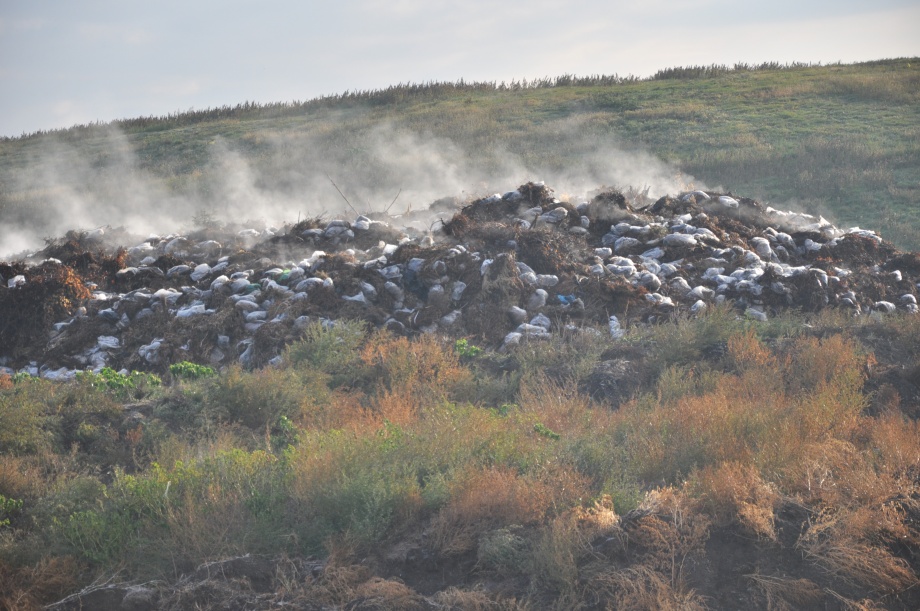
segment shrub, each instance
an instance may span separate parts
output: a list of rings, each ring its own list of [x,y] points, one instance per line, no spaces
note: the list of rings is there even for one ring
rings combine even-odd
[[[375,432],[363,431],[358,435],[339,430],[303,434],[299,443],[285,452],[289,469],[287,482],[292,501],[289,505],[287,521],[293,526],[303,549],[315,551],[328,543],[332,536],[358,549],[365,550],[393,528],[412,520],[424,504],[421,487],[422,477],[413,461],[407,459],[408,434],[398,426],[386,423]]]
[[[80,567],[72,557],[45,556],[36,562],[21,566],[13,566],[0,559],[0,608],[28,611],[39,610],[71,593],[78,586]]]
[[[43,381],[16,384],[12,389],[0,391],[0,452],[4,453],[23,454],[34,453],[48,444],[49,436],[45,428],[46,420],[42,398],[43,390],[46,385]]]
[[[65,519],[55,519],[53,523],[55,534],[66,543],[75,555],[99,567],[115,566],[124,562],[126,553],[132,548],[136,535],[136,525],[130,517],[118,511],[107,511],[103,509],[89,509],[72,513]]]
[[[730,304],[708,308],[703,315],[695,317],[680,317],[672,324],[655,325],[628,335],[625,340],[631,344],[640,346],[649,353],[645,361],[648,377],[653,378],[660,372],[672,366],[691,366],[703,360],[705,356],[716,351],[727,342],[729,338],[745,328],[749,323],[738,319]]]
[[[690,492],[702,500],[704,509],[718,523],[725,524],[736,523],[747,533],[764,539],[776,540],[774,511],[780,498],[775,488],[763,481],[755,468],[738,463],[728,462],[715,467],[709,467],[692,475],[689,485]]]
[[[138,399],[143,397],[150,393],[150,389],[162,385],[159,377],[153,374],[136,371],[126,374],[122,374],[108,367],[104,367],[97,373],[89,371],[77,372],[76,377],[77,382],[91,387],[105,390],[120,398],[127,398],[132,397]]]
[[[302,339],[287,347],[284,358],[296,368],[305,365],[334,376],[336,380],[344,381],[354,378],[353,366],[358,362],[358,349],[364,340],[365,334],[365,323],[361,321],[338,320],[333,322],[325,321],[313,321],[305,328]]]
[[[560,384],[587,377],[591,372],[598,358],[609,345],[610,339],[600,334],[576,333],[555,333],[548,341],[534,341],[524,342],[511,350],[521,369],[520,375],[526,385],[531,378],[548,377]]]
[[[555,432],[551,430],[541,423],[538,422],[534,424],[533,428],[536,433],[541,436],[553,440],[558,440],[561,438],[560,434]]]
[[[22,511],[23,501],[20,499],[8,498],[0,494],[0,527],[11,525],[11,519],[18,515]]]
[[[458,356],[432,335],[424,335],[414,340],[403,337],[395,337],[383,331],[373,335],[361,351],[361,361],[370,371],[370,378],[375,381],[376,386],[389,391],[415,395],[426,404],[449,398],[456,389],[469,380],[471,372],[460,364]]]
[[[173,377],[179,379],[194,380],[216,376],[216,372],[213,368],[186,361],[182,361],[170,365],[169,370]]]
[[[271,428],[276,426],[282,416],[296,420],[300,414],[305,394],[299,379],[284,370],[269,368],[247,372],[238,365],[233,365],[221,379],[211,387],[208,393],[208,401],[221,409],[231,421],[238,422],[253,429],[264,431],[266,442],[270,443]]]
[[[477,546],[477,567],[482,570],[492,571],[501,576],[505,576],[524,573],[529,569],[529,558],[530,546],[526,538],[520,534],[523,528],[516,525],[505,527],[484,533],[479,539]]]
[[[454,344],[454,350],[458,356],[462,358],[471,359],[479,356],[483,352],[482,348],[469,343],[467,339],[462,338],[456,340]]]
[[[46,407],[49,417],[46,424],[54,433],[57,450],[63,452],[72,450],[75,446],[96,460],[116,462],[124,458],[120,454],[118,427],[123,419],[123,409],[118,397],[121,391],[108,389],[104,381],[101,386],[89,377],[74,384],[54,384],[52,392],[47,393],[45,399]]]

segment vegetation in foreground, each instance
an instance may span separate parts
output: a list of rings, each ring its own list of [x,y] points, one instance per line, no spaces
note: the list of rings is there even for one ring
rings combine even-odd
[[[633,329],[620,341],[588,331],[520,345],[505,355],[481,350],[470,341],[450,342],[428,334],[409,340],[349,322],[312,326],[286,352],[282,366],[250,371],[233,367],[219,373],[190,363],[174,363],[168,379],[106,372],[65,383],[18,377],[0,382],[0,607],[36,608],[104,580],[159,583],[162,608],[218,608],[218,589],[181,602],[166,585],[204,562],[250,553],[290,559],[315,557],[320,568],[308,575],[277,572],[267,597],[328,607],[421,608],[432,602],[451,609],[623,608],[640,609],[770,608],[910,609],[920,604],[920,370],[920,320],[915,316],[852,319],[836,312],[752,322],[718,307],[704,317]]]

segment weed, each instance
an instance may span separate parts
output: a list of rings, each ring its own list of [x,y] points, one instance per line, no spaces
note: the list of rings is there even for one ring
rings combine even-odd
[[[674,587],[665,575],[648,566],[640,564],[629,568],[603,573],[596,577],[591,586],[601,600],[608,601],[612,608],[648,611],[666,610],[701,611],[708,608],[704,597],[691,589]]]
[[[572,473],[551,473],[524,477],[506,468],[491,468],[472,471],[456,481],[449,502],[438,513],[432,521],[430,539],[432,548],[446,556],[461,554],[474,549],[482,536],[491,531],[513,525],[529,525],[538,521],[558,504],[570,503],[582,493],[584,484]],[[552,488],[566,479],[570,480],[567,487]]]
[[[533,428],[536,433],[541,436],[553,440],[559,440],[561,437],[561,435],[547,428],[546,426],[539,422],[534,424]]]
[[[32,564],[16,567],[10,565],[0,559],[0,608],[28,611],[37,611],[69,594],[78,586],[80,567],[72,557],[45,557]]]
[[[201,365],[187,361],[183,361],[169,365],[169,370],[175,379],[194,380],[211,377],[217,374],[214,369],[210,367]]]
[[[469,343],[467,339],[463,338],[456,340],[454,344],[454,350],[461,358],[472,359],[481,355],[483,351],[482,348]]]
[[[127,374],[120,373],[108,367],[104,367],[97,373],[89,371],[77,372],[76,377],[77,382],[92,388],[99,388],[110,392],[118,398],[132,398],[139,399],[149,394],[151,389],[162,385],[159,377],[150,373],[134,371]]]
[[[882,594],[898,593],[920,584],[917,576],[906,561],[893,555],[887,550],[856,538],[848,531],[846,518],[826,511],[807,532],[803,534],[796,546],[800,549],[811,559],[830,572],[856,584],[868,587]]]
[[[0,527],[9,526],[12,518],[18,515],[22,511],[23,501],[20,499],[7,498],[0,493]]]

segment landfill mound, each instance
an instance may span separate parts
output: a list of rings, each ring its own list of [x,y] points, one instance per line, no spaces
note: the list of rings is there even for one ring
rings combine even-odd
[[[0,373],[24,373],[65,380],[86,369],[143,370],[164,373],[171,363],[186,360],[220,366],[238,362],[249,368],[273,363],[313,320],[359,319],[399,334],[437,333],[470,338],[497,350],[564,331],[621,335],[632,324],[661,322],[679,314],[694,315],[717,303],[732,303],[740,315],[763,321],[788,308],[809,312],[831,307],[846,309],[857,315],[916,312],[920,254],[900,252],[874,232],[858,228],[842,229],[817,216],[775,210],[746,197],[700,190],[665,197],[642,207],[614,189],[601,189],[587,202],[562,201],[544,184],[531,182],[511,191],[461,203],[448,199],[436,201],[426,212],[399,218],[309,219],[277,229],[216,225],[187,233],[134,239],[124,230],[73,231],[52,241],[30,261],[0,262]]]

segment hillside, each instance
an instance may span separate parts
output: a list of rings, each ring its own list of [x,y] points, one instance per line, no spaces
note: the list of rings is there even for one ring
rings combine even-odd
[[[328,181],[330,175],[360,212],[382,211],[398,194],[393,210],[420,209],[444,196],[477,196],[531,180],[545,180],[560,192],[580,196],[598,186],[649,188],[652,198],[692,187],[730,190],[782,209],[794,207],[825,216],[840,226],[870,226],[902,249],[920,249],[920,209],[915,205],[920,187],[920,61],[904,59],[853,65],[670,69],[647,80],[611,77],[548,79],[531,83],[398,85],[382,91],[356,92],[297,104],[249,105],[175,114],[162,118],[140,118],[0,141],[0,213],[9,225],[32,228],[30,245],[4,240],[8,250],[40,247],[42,239],[76,227],[63,222],[64,215],[84,228],[126,224],[138,232],[189,223],[194,214],[215,214],[223,220],[261,218],[273,223],[340,210],[344,202]]]

